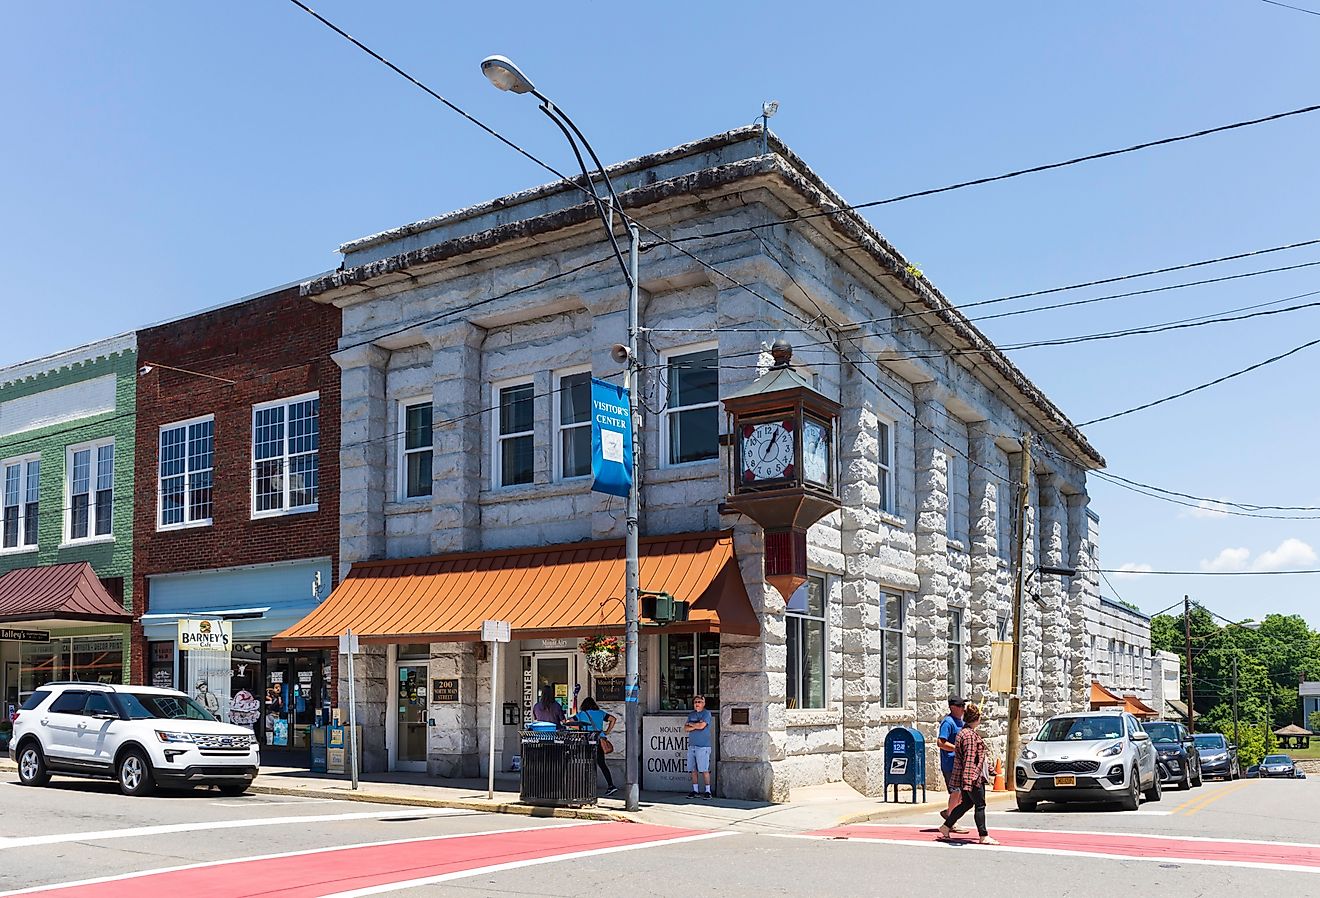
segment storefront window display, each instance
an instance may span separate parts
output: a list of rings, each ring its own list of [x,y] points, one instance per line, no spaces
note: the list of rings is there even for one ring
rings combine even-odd
[[[719,636],[715,634],[663,634],[659,637],[660,649],[660,709],[668,711],[688,710],[693,694],[706,695],[708,709],[715,710],[719,708]]]
[[[23,643],[20,665],[20,692],[26,695],[45,683],[61,680],[79,680],[89,682],[122,683],[124,667],[124,639],[117,635],[95,635],[91,636],[57,637],[45,643]]]

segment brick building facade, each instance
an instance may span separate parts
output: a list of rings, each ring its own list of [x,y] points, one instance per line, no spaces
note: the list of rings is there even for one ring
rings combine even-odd
[[[334,703],[335,659],[331,653],[267,653],[265,640],[311,608],[331,590],[338,559],[340,374],[330,357],[339,335],[339,310],[300,299],[296,288],[278,290],[139,331],[141,374],[138,385],[137,474],[139,487],[134,520],[135,682],[176,686],[194,695],[204,681],[222,718],[253,727],[267,748],[298,748],[306,726]],[[179,652],[173,639],[180,617],[226,619],[234,631],[231,653]]]

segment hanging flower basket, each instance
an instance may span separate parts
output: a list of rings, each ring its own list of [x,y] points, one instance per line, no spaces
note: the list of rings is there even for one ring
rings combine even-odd
[[[586,663],[589,669],[596,673],[606,673],[617,667],[621,650],[619,639],[613,636],[591,636],[583,639],[580,644],[580,651],[585,655]]]

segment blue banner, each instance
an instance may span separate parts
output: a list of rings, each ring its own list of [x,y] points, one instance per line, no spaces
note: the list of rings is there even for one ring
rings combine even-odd
[[[629,392],[617,385],[593,378],[591,382],[591,419],[593,490],[621,497],[627,497],[632,483],[633,450]]]

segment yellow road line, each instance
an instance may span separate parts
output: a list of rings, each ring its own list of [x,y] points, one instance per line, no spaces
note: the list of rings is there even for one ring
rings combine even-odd
[[[1185,803],[1175,810],[1175,814],[1192,815],[1199,812],[1209,805],[1231,794],[1238,792],[1252,784],[1252,780],[1242,780],[1235,784],[1229,784],[1223,789],[1214,791]]]

